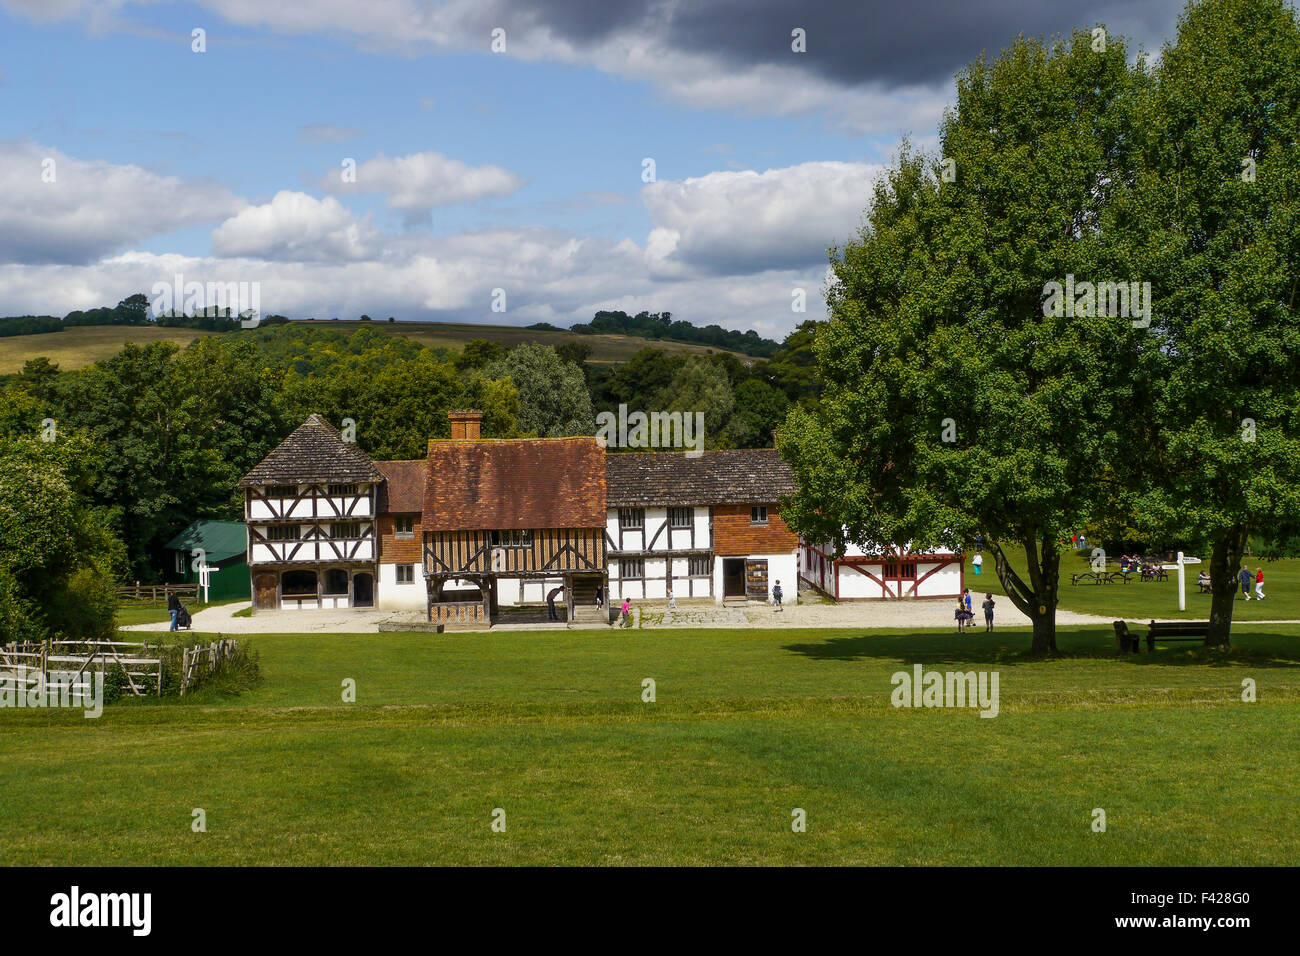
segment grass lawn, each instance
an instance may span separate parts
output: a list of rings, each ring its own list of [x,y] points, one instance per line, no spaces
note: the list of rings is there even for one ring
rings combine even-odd
[[[443,635],[271,635],[254,637],[265,680],[239,697],[203,689],[191,699],[113,704],[98,721],[67,712],[0,710],[0,864],[175,864],[1292,864],[1297,856],[1300,752],[1292,745],[1300,712],[1300,625],[1237,627],[1231,652],[1214,655],[1188,646],[1118,659],[1109,627],[1073,629],[1060,635],[1063,657],[1042,662],[1024,657],[1027,629],[966,635],[886,630],[527,632]],[[984,720],[974,710],[893,708],[891,675],[916,663],[940,670],[996,670],[1000,678],[1000,715]],[[1240,702],[1242,679],[1257,681],[1259,702]],[[807,833],[791,833],[791,810],[807,811]],[[1091,832],[1092,810],[1106,809],[1107,833]],[[192,809],[206,811],[207,833],[191,833]],[[657,702],[642,703],[642,679],[657,681]],[[507,832],[490,831],[492,810],[506,810]],[[341,702],[341,684],[356,681],[357,703]]]
[[[170,615],[165,603],[154,605],[131,602],[118,605],[116,622],[118,627],[123,627],[141,624],[164,622],[170,621]],[[207,608],[235,602],[215,602],[208,604],[193,600],[182,600],[186,607],[190,611],[192,616]],[[136,639],[128,637],[123,639],[129,640]]]
[[[1200,594],[1195,581],[1200,569],[1208,566],[1208,555],[1198,555],[1205,563],[1187,567],[1186,610],[1179,613],[1176,572],[1169,572],[1169,581],[1145,583],[1139,580],[1114,584],[1070,584],[1071,574],[1089,571],[1088,555],[1070,551],[1062,559],[1060,608],[1137,622],[1156,618],[1209,620],[1210,594]],[[1264,569],[1266,600],[1243,601],[1238,594],[1233,613],[1233,621],[1300,620],[1300,559],[1285,559],[1270,562],[1251,557],[1248,561],[1252,571],[1260,566]],[[974,576],[971,555],[966,556],[966,585],[973,593],[1003,594],[994,569],[992,553],[985,549],[982,575]],[[1025,567],[1023,549],[1016,549],[1007,553],[1014,567],[1023,575]],[[1109,570],[1118,570],[1118,559],[1110,561]]]

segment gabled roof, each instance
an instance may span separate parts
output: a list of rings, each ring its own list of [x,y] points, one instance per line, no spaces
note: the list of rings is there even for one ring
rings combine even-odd
[[[375,464],[387,480],[381,487],[377,512],[382,513],[422,513],[427,463],[425,459],[416,460],[376,461]]]
[[[353,443],[344,441],[338,432],[319,415],[313,414],[240,481],[239,486],[324,482],[376,482],[384,478],[373,461]]]
[[[607,507],[640,507],[656,505],[695,506],[752,503],[774,503],[796,491],[793,472],[775,449],[707,450],[700,457],[690,458],[684,452],[626,453],[608,454],[606,460]]]
[[[205,551],[209,563],[219,562],[235,556],[247,555],[247,534],[245,525],[241,522],[206,520],[196,520],[165,545],[165,549],[188,552],[196,548]]]
[[[478,529],[604,528],[606,503],[605,452],[592,436],[554,439],[490,440],[434,440],[429,443],[422,528],[427,532]]]

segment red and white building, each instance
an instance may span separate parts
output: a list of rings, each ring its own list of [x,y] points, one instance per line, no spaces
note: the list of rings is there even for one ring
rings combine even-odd
[[[907,598],[958,598],[964,590],[964,554],[945,550],[914,552],[905,549],[864,549],[855,544],[811,543],[800,539],[800,580],[836,601],[857,600],[883,600]]]

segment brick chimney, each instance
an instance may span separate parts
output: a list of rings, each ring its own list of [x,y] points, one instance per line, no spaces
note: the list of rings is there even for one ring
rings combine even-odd
[[[451,436],[452,440],[476,441],[480,439],[481,426],[483,412],[479,410],[453,410],[448,413],[451,426]]]

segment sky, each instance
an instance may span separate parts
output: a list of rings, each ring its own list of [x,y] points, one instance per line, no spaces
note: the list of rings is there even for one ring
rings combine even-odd
[[[589,321],[596,310],[650,311],[780,339],[802,320],[823,315],[828,248],[857,234],[876,177],[904,140],[934,150],[943,109],[954,99],[953,75],[983,51],[994,56],[1020,33],[1046,37],[1099,24],[1154,53],[1172,36],[1182,0],[952,0],[781,2],[770,0],[232,0],[0,0],[0,315],[54,314],[113,304],[137,291],[156,299],[177,283],[246,283],[263,314],[327,318],[372,317],[517,325]]]

